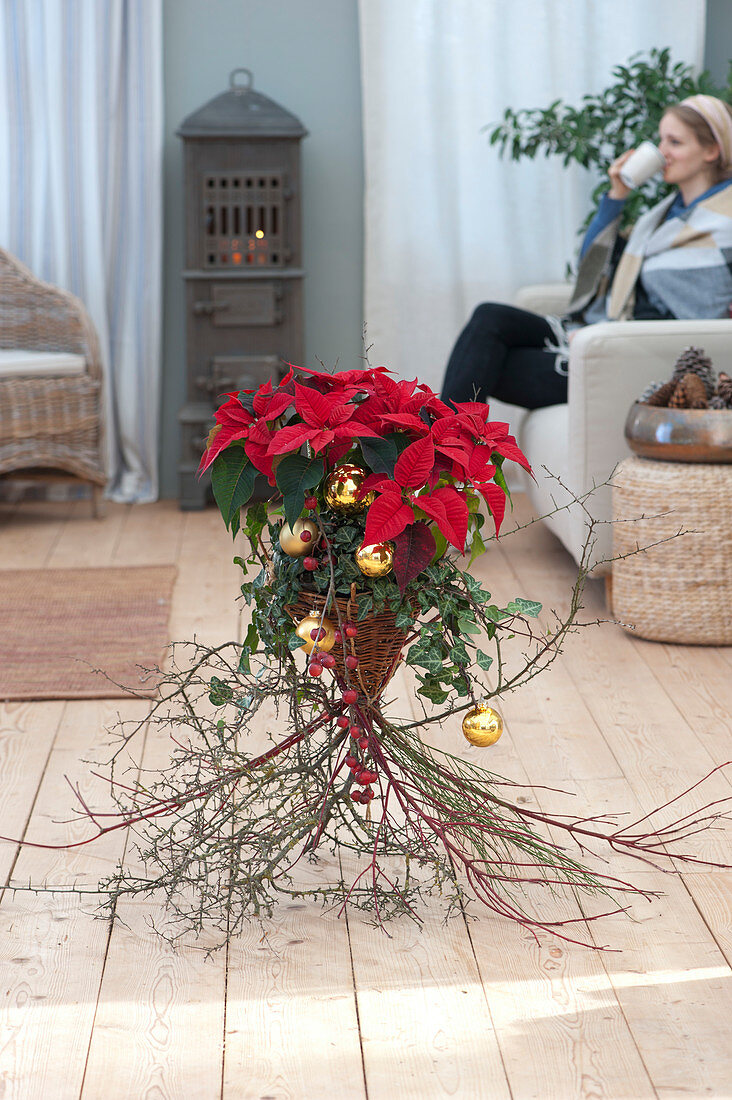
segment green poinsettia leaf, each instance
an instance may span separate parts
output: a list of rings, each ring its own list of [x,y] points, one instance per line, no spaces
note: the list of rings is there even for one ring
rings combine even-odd
[[[239,527],[239,511],[250,499],[253,493],[257,470],[247,457],[243,444],[235,443],[223,450],[214,461],[211,468],[211,480],[214,497],[222,515],[227,529],[233,529],[234,535]]]
[[[381,438],[371,437],[363,437],[359,439],[359,443],[364,461],[372,472],[385,474],[392,478],[394,472],[394,468],[399,455],[409,442],[409,437],[399,433],[390,433]]]
[[[319,484],[323,477],[324,471],[323,459],[319,457],[309,457],[299,454],[291,454],[285,456],[279,464],[275,474],[277,486],[282,494],[286,521],[291,527],[302,513],[305,494]]]

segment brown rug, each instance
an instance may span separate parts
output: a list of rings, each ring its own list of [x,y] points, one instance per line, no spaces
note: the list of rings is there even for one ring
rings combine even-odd
[[[110,568],[0,571],[0,700],[115,698],[135,694],[152,695],[160,677],[146,677],[143,671],[159,665],[169,642],[168,621],[176,569],[172,566],[147,566],[124,568]]]

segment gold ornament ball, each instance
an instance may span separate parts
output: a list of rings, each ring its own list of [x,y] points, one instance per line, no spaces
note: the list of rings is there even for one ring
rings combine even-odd
[[[365,576],[373,578],[384,576],[392,570],[393,564],[393,546],[389,541],[375,544],[365,545],[357,550],[355,556],[356,563],[359,569]]]
[[[327,618],[322,618],[317,610],[312,612],[299,622],[296,628],[297,635],[303,639],[303,647],[308,655],[315,648],[324,653],[330,652],[335,644],[335,625]],[[311,632],[319,629],[325,631],[325,635],[318,639],[312,637]]]
[[[372,491],[359,500],[358,493],[367,475],[365,470],[353,463],[344,463],[335,467],[325,480],[325,500],[329,508],[336,512],[349,513],[357,513],[363,511],[373,502],[375,495]]]
[[[466,713],[462,722],[462,731],[467,740],[472,744],[479,747],[487,747],[497,742],[503,731],[503,722],[499,713],[486,704],[480,704]]]
[[[282,549],[288,556],[297,557],[311,553],[315,546],[319,535],[317,524],[312,521],[300,519],[291,527],[285,521],[281,526],[279,534],[279,542]],[[309,540],[305,541],[299,536],[306,531],[312,536]]]

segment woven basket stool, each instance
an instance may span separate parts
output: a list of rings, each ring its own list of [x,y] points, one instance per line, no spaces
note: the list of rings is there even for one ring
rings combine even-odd
[[[613,556],[632,554],[613,563],[612,584],[612,611],[626,629],[645,639],[686,644],[732,644],[732,465],[665,462],[633,457],[623,460],[613,475]],[[650,548],[634,555],[637,546]]]

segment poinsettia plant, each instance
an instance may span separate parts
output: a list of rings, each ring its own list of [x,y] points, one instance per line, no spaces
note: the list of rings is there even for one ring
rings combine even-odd
[[[479,498],[484,499],[498,533],[504,516],[507,488],[502,467],[507,459],[530,469],[506,423],[490,420],[488,405],[468,402],[447,406],[427,385],[393,378],[385,367],[329,373],[291,367],[276,387],[269,381],[257,390],[231,393],[215,414],[216,423],[201,461],[200,473],[211,467],[213,491],[227,527],[236,535],[241,507],[252,498],[257,474],[262,474],[281,493],[285,518],[290,525],[305,512],[305,499],[340,461],[357,462],[368,474],[361,491],[375,496],[366,513],[364,544],[394,542],[397,554],[417,538],[424,547],[427,531],[433,556],[452,544],[462,554],[469,544],[472,558],[484,549]]]

